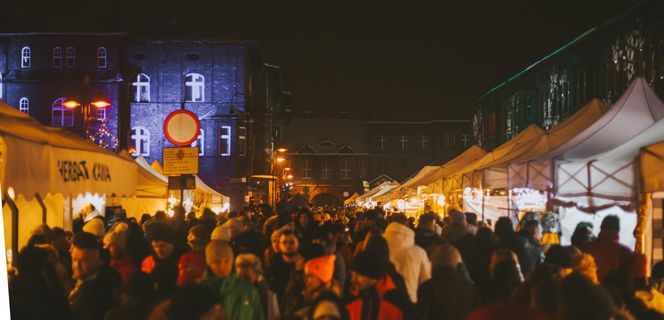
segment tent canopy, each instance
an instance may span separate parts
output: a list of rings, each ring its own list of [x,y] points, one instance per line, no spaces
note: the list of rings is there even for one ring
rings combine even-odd
[[[511,161],[508,172],[509,178],[509,188],[531,188],[539,190],[551,190],[553,182],[552,158],[560,154],[561,150],[558,148],[568,141],[578,136],[594,123],[607,111],[608,107],[598,99],[595,98],[588,103],[572,115],[541,136],[535,144],[530,149]]]
[[[386,181],[375,187],[361,195],[356,199],[356,201],[361,202],[365,201],[373,197],[380,192],[383,191],[381,194],[388,192],[393,189],[398,187],[400,185],[398,182],[394,181]]]
[[[138,165],[138,176],[136,196],[141,197],[164,198],[168,198],[168,178],[150,166],[150,164],[141,156],[135,159],[135,160]]]
[[[655,192],[664,191],[664,141],[645,147],[641,150],[640,155],[641,180],[643,184],[642,188],[643,192]]]
[[[33,118],[0,101],[0,180],[4,189],[12,187],[16,194],[22,194],[30,200],[35,193],[45,196],[49,193],[73,196],[85,193],[130,196],[136,192],[136,164],[94,144],[62,128],[52,128],[41,125]]]

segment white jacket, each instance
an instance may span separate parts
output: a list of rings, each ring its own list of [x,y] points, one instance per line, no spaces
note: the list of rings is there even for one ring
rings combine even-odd
[[[419,285],[425,281],[431,278],[431,265],[425,250],[415,244],[414,240],[415,234],[413,230],[406,226],[396,222],[391,222],[384,232],[384,236],[388,244],[390,253],[390,261],[394,264],[396,269],[402,276],[406,285],[410,299],[413,303],[417,303],[417,290]]]

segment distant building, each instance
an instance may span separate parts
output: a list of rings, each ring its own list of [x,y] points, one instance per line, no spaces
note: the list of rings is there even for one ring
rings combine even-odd
[[[602,25],[590,29],[572,41],[538,61],[524,70],[517,73],[468,105],[467,108],[474,112],[473,121],[473,135],[480,145],[489,151],[514,136],[530,124],[535,123],[548,130],[566,118],[594,98],[599,98],[609,105],[621,96],[635,77],[643,76],[662,98],[664,95],[664,2],[657,0],[644,1],[620,16]]]
[[[403,181],[426,165],[442,164],[472,145],[469,120],[390,121],[367,120],[344,113],[333,117],[319,117],[319,115],[299,115],[293,119],[285,131],[288,148],[288,158],[295,188],[290,192],[306,194],[312,203],[340,203],[355,192],[362,194],[367,186],[371,187],[383,181],[392,180]]]
[[[137,39],[123,33],[0,33],[0,99],[33,116],[43,124],[68,128],[83,136],[88,127],[87,136],[94,138],[97,143],[112,150],[128,148],[133,156],[162,162],[163,147],[174,147],[164,138],[163,123],[168,114],[183,107],[195,113],[201,119],[201,133],[193,145],[199,148],[199,176],[210,186],[231,198],[231,210],[237,210],[243,204],[253,177],[270,174],[274,149],[283,142],[283,124],[288,95],[282,91],[280,67],[267,64],[261,52],[259,44],[251,41],[145,39]],[[71,110],[62,104],[73,99],[83,105],[99,100],[106,101],[111,105],[103,109],[91,108],[88,120],[84,121],[82,106]],[[254,190],[256,194],[266,194],[267,190]]]

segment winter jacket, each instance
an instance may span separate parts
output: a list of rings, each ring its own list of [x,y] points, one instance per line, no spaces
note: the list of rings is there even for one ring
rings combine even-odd
[[[75,319],[102,319],[107,312],[116,306],[115,291],[119,289],[121,284],[121,279],[115,270],[107,267],[102,267],[94,279],[87,280],[78,282],[75,287],[69,295],[69,304],[74,315]]]
[[[431,277],[431,265],[425,250],[414,244],[415,232],[407,226],[394,222],[389,224],[384,233],[384,236],[387,241],[390,253],[390,260],[394,265],[397,271],[403,276],[409,296],[412,302],[417,302],[417,289],[419,285]]]
[[[207,267],[206,263],[203,257],[199,254],[193,251],[189,251],[181,256],[178,263],[178,274],[177,285],[181,286],[187,283],[194,282],[201,279]]]
[[[361,292],[356,292],[349,300],[346,305],[350,320],[393,320],[412,319],[413,315],[412,305],[406,295],[398,291],[390,276],[385,276],[372,287]]]
[[[116,270],[120,276],[124,285],[128,284],[130,278],[137,270],[136,266],[132,263],[128,255],[126,255],[121,258],[117,259],[111,259],[110,263],[110,267]]]
[[[594,257],[597,267],[597,275],[599,280],[602,281],[607,274],[614,270],[625,267],[629,262],[632,254],[632,250],[618,242],[619,238],[619,232],[617,231],[605,229],[600,232],[597,239],[591,242],[582,245],[580,249],[585,252],[590,254]]]
[[[282,255],[276,255],[271,264],[267,265],[265,269],[264,276],[268,283],[271,289],[276,293],[280,303],[281,303],[292,273],[295,269],[295,263],[284,262]]]
[[[156,286],[157,296],[160,299],[168,298],[176,291],[177,287],[176,283],[178,276],[177,256],[174,253],[169,259],[163,260],[159,259],[155,255],[151,255],[145,258],[141,266],[141,271],[150,275],[153,282]]]
[[[417,307],[418,319],[425,320],[432,319],[439,319],[462,320],[475,308],[480,304],[480,296],[474,286],[465,276],[461,274],[453,267],[445,266],[434,270],[433,277],[422,284],[418,290],[418,300]]]
[[[264,320],[264,314],[261,299],[258,290],[252,285],[244,280],[239,278],[234,273],[225,278],[214,276],[208,270],[203,278],[203,283],[210,288],[219,294],[221,304],[225,312],[229,319],[256,320]]]

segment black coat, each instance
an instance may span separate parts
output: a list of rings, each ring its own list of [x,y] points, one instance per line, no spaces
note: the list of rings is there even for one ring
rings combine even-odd
[[[102,267],[98,275],[95,279],[84,282],[79,287],[74,289],[74,293],[70,294],[69,303],[76,319],[103,319],[107,311],[117,306],[115,295],[115,291],[119,289],[121,285],[121,278],[115,270],[107,267]]]
[[[480,305],[480,296],[472,283],[463,275],[453,268],[447,267],[441,267],[433,271],[432,278],[422,283],[418,289],[418,294],[417,311],[418,319],[424,320],[433,319],[460,320],[465,319],[469,312]]]

